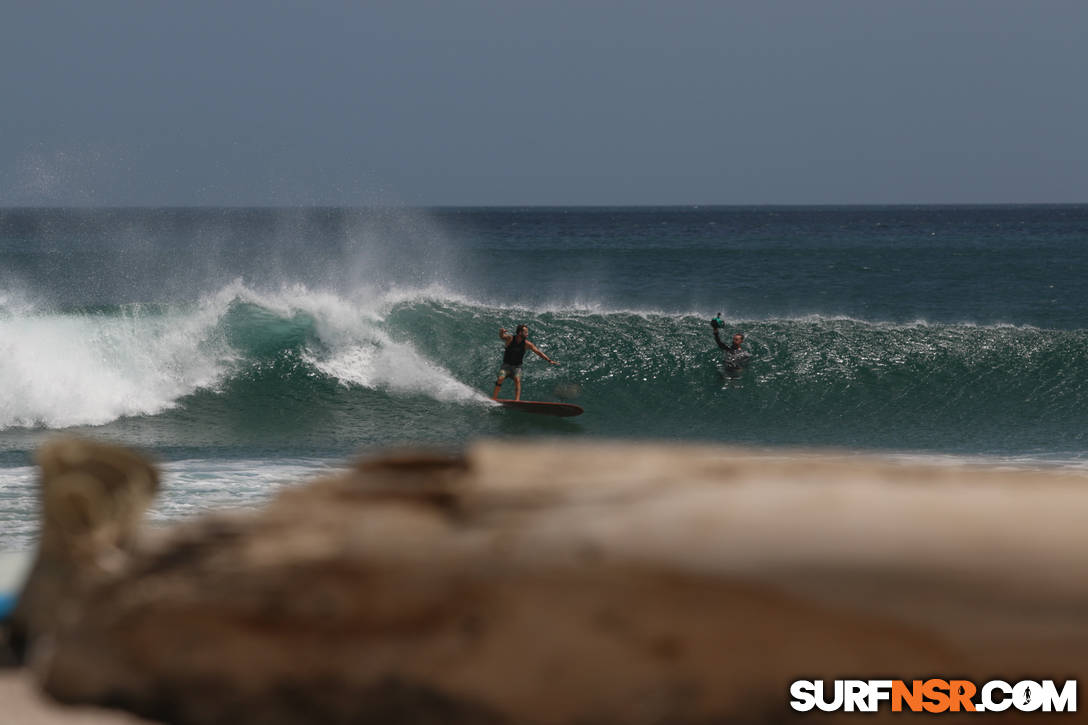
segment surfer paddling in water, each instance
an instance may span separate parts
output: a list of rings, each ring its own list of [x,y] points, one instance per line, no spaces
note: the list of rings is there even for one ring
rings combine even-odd
[[[745,336],[738,332],[733,335],[731,345],[726,345],[720,338],[719,330],[725,328],[720,316],[711,321],[714,338],[719,348],[724,351],[722,364],[726,374],[731,377],[737,377],[748,363],[751,357],[750,353],[741,347]]]
[[[529,328],[524,324],[516,326],[515,335],[510,335],[505,328],[500,328],[499,336],[505,343],[505,350],[502,363],[491,399],[497,399],[505,379],[509,376],[513,377],[515,384],[515,400],[520,400],[522,384],[522,365],[526,350],[530,350],[552,365],[559,365],[558,361],[553,360],[546,355],[528,339]]]

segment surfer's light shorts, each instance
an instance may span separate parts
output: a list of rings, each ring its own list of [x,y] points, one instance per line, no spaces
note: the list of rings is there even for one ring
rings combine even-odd
[[[498,374],[498,379],[501,380],[505,379],[508,375],[516,379],[520,379],[522,376],[522,366],[516,366],[503,363]]]

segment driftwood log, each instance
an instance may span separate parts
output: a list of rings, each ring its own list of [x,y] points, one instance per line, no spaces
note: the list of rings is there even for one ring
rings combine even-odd
[[[14,617],[14,640],[44,691],[63,702],[107,705],[177,725],[244,723],[771,723],[788,721],[791,680],[857,678],[1088,679],[1088,476],[911,465],[857,456],[764,454],[724,448],[651,444],[481,443],[459,456],[408,452],[361,461],[345,473],[285,490],[261,510],[218,514],[152,533],[138,523],[157,485],[153,467],[131,452],[88,441],[62,439],[41,450],[43,515],[41,550]],[[807,721],[857,720],[858,715],[809,715]]]

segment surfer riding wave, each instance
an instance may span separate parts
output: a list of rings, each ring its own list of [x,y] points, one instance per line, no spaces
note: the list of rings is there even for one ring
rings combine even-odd
[[[503,360],[491,399],[497,399],[503,384],[508,376],[513,378],[515,383],[515,400],[520,400],[522,388],[522,366],[526,350],[530,350],[552,365],[559,365],[558,361],[553,360],[546,355],[528,339],[529,328],[525,324],[517,325],[514,335],[508,334],[505,328],[500,328],[499,336],[506,344]]]

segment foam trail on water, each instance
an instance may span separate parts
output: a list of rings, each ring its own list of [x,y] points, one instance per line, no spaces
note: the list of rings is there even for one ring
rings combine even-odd
[[[285,486],[295,485],[319,476],[341,471],[343,467],[322,459],[306,458],[286,458],[273,461],[258,459],[219,460],[209,459],[190,459],[168,462],[161,465],[162,490],[148,513],[149,519],[155,522],[176,521],[195,514],[226,509],[259,505]]]
[[[457,380],[444,368],[420,355],[411,344],[394,340],[383,330],[381,324],[390,306],[390,296],[398,299],[405,294],[400,292],[368,299],[349,300],[330,293],[314,292],[300,286],[295,286],[274,294],[249,294],[248,299],[266,308],[273,309],[286,316],[300,311],[313,317],[322,350],[306,349],[302,359],[322,373],[345,384],[406,394],[416,393],[428,395],[445,402],[465,402],[484,399],[482,394]]]
[[[7,468],[0,467],[0,551],[29,551],[39,531],[40,507],[36,486],[37,468],[33,466],[16,466]],[[0,580],[0,589],[4,585]],[[13,542],[19,543],[13,547]]]
[[[347,343],[340,352],[328,359],[321,361],[309,355],[311,364],[324,373],[344,383],[389,390],[393,392],[426,394],[445,402],[484,400],[482,393],[454,379],[442,368],[421,358],[408,346],[386,341],[382,343],[371,342]]]

